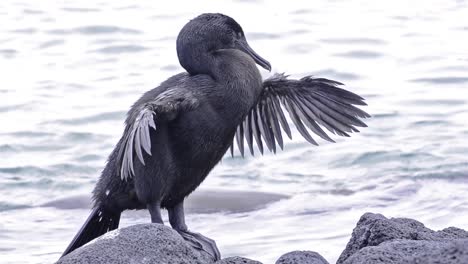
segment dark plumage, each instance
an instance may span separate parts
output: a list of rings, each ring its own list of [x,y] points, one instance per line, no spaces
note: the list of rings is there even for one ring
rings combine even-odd
[[[258,149],[263,153],[263,143],[271,152],[276,152],[276,146],[283,148],[283,130],[291,139],[291,131],[284,113],[284,108],[302,136],[312,144],[317,144],[308,131],[309,130],[326,140],[333,141],[319,125],[340,136],[349,136],[349,132],[359,132],[356,128],[366,126],[359,118],[366,118],[370,115],[352,105],[365,105],[362,98],[355,94],[337,87],[341,83],[327,79],[307,77],[297,80],[288,79],[285,75],[277,74],[263,82],[255,63],[270,71],[270,64],[253,51],[248,45],[241,27],[231,18],[221,14],[204,14],[188,22],[181,31],[177,39],[177,53],[181,64],[186,71],[170,78],[157,87],[145,93],[131,108],[127,115],[125,131],[112,153],[93,192],[94,208],[90,216],[65,252],[64,255],[103,234],[118,227],[121,212],[128,209],[149,209],[153,223],[162,223],[160,208],[168,208],[170,224],[192,245],[208,252],[217,260],[220,256],[214,241],[199,234],[190,232],[185,224],[183,205],[184,198],[196,189],[236,139],[240,152],[244,156],[244,137],[251,153],[254,154],[253,141],[257,142]]]

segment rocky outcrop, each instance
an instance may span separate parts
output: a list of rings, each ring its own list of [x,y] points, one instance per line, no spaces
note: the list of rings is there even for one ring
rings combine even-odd
[[[316,252],[310,251],[295,251],[284,254],[276,261],[276,264],[329,264],[327,260],[324,259],[321,255]]]
[[[82,264],[97,263],[101,264],[110,263],[118,264],[131,263],[159,263],[164,264],[177,263],[198,264],[213,263],[211,256],[203,251],[196,250],[186,243],[182,237],[172,229],[166,226],[158,224],[141,224],[115,230],[108,233],[94,240],[82,247],[77,249],[59,260],[56,264]]]
[[[412,263],[417,264],[421,263],[428,264],[464,264],[468,263],[468,239],[462,239],[464,240],[446,241],[435,241],[413,240],[396,240],[382,243],[378,246],[374,246],[366,247],[351,256],[342,263],[347,264],[401,264]]]
[[[377,263],[393,263],[391,264],[405,263],[468,263],[468,232],[461,229],[452,227],[444,229],[440,231],[434,231],[426,227],[421,223],[415,220],[406,218],[396,218],[388,219],[382,215],[378,214],[366,213],[361,218],[353,231],[352,236],[345,249],[340,256],[337,262],[338,264]]]
[[[468,264],[468,232],[461,229],[452,227],[437,231],[433,231],[416,220],[404,218],[395,218],[389,219],[379,214],[366,213],[361,218],[352,233],[351,239],[337,261],[338,264],[386,264],[421,263],[434,264],[438,263],[451,264]],[[75,263],[145,263],[164,264],[168,263],[227,264],[262,264],[257,261],[241,257],[230,257],[214,262],[210,255],[205,252],[194,249],[176,232],[169,227],[157,224],[141,224],[112,231],[78,249],[59,260],[58,264]],[[316,252],[310,251],[294,251],[283,255],[277,260],[275,264],[329,264],[326,260]]]
[[[215,264],[262,264],[261,262],[245,258],[241,257],[229,257],[215,262]]]

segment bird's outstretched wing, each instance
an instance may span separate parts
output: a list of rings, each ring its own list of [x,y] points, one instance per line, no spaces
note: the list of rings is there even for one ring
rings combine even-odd
[[[159,94],[153,98],[144,100],[145,96],[136,103],[129,112],[127,117],[125,130],[118,154],[118,166],[121,179],[125,180],[131,177],[135,174],[134,169],[134,163],[135,153],[142,165],[145,165],[143,151],[151,156],[151,145],[150,128],[157,130],[159,123],[173,120],[182,112],[191,110],[197,107],[198,101],[191,91],[179,88],[180,89],[169,89]]]
[[[294,80],[283,74],[276,74],[263,82],[264,88],[256,104],[251,110],[242,123],[238,126],[235,138],[242,157],[244,153],[244,136],[252,155],[254,155],[253,140],[256,141],[259,151],[263,154],[265,144],[270,151],[276,152],[276,142],[283,150],[283,142],[282,129],[291,139],[291,131],[282,108],[284,108],[299,132],[308,142],[318,145],[309,133],[308,129],[327,141],[334,142],[319,125],[337,135],[349,137],[348,133],[360,131],[355,127],[367,127],[359,118],[367,118],[371,116],[353,105],[366,105],[363,98],[353,93],[337,87],[343,84],[332,80],[307,76],[299,80]],[[233,154],[234,141],[231,147],[231,154]]]

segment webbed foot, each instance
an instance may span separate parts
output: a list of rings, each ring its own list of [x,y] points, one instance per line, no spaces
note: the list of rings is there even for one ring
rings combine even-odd
[[[187,230],[183,231],[184,230],[176,230],[185,240],[187,242],[193,247],[199,250],[202,250],[206,252],[213,257],[214,261],[217,261],[221,259],[221,255],[214,240],[204,236],[199,233],[192,232]]]

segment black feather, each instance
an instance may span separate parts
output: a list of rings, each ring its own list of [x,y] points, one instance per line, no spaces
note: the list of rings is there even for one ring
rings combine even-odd
[[[236,138],[239,149],[242,156],[243,158],[244,156],[244,132],[243,123],[242,123],[238,126],[236,134]]]
[[[274,106],[270,97],[266,98],[267,109],[269,117],[269,120],[272,126],[272,130],[277,142],[281,149],[285,148],[284,147],[283,144],[283,140],[280,125],[277,116],[274,109]]]
[[[278,98],[275,96],[271,96],[271,97],[275,110],[276,113],[279,118],[279,120],[283,129],[286,133],[289,138],[292,139],[292,135],[287,121],[285,117],[282,109]]]
[[[317,145],[319,145],[317,143],[310,135],[307,131],[300,119],[297,115],[296,110],[292,104],[291,103],[289,98],[287,99],[283,99],[283,103],[285,106],[289,114],[291,119],[300,133],[306,140],[312,144]]]
[[[274,140],[273,134],[271,130],[271,126],[269,123],[269,119],[267,111],[266,113],[265,101],[263,101],[259,106],[259,123],[262,133],[263,138],[264,136],[264,140],[269,150],[273,152],[274,153],[276,153],[276,146]]]
[[[294,100],[292,100],[292,104],[293,102],[298,109],[299,109],[298,114],[301,119],[307,126],[313,132],[318,135],[325,140],[329,141],[330,142],[334,142],[334,140],[329,137],[317,124],[312,117],[314,116],[312,112],[306,107],[298,97],[294,95]]]
[[[244,122],[246,130],[244,134],[250,151],[251,155],[254,155],[253,140],[252,118],[252,112],[251,110],[244,120]]]
[[[252,117],[253,117],[251,121],[253,132],[254,137],[257,143],[257,145],[261,154],[263,155],[263,145],[260,136],[260,131],[259,124],[258,120],[257,107],[254,107],[252,110]]]
[[[358,95],[336,86],[344,84],[333,80],[309,76],[296,80],[289,79],[285,74],[276,74],[264,81],[264,88],[256,104],[244,120],[243,127],[239,125],[236,136],[240,150],[244,147],[238,141],[244,135],[252,155],[254,154],[253,147],[253,137],[263,155],[263,142],[271,152],[276,152],[276,142],[282,150],[284,146],[282,130],[286,133],[288,137],[292,138],[290,127],[283,111],[287,111],[291,120],[301,135],[309,142],[314,145],[318,144],[310,134],[309,130],[323,139],[332,142],[336,142],[324,131],[323,127],[336,135],[349,137],[349,133],[360,131],[355,127],[364,127],[368,126],[359,118],[367,118],[371,115],[353,105],[366,105],[363,98]]]

